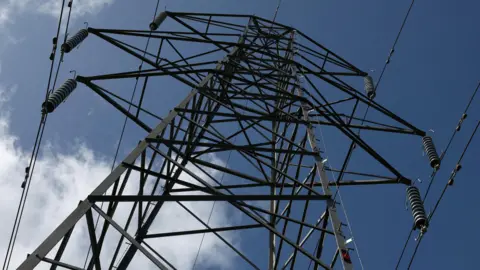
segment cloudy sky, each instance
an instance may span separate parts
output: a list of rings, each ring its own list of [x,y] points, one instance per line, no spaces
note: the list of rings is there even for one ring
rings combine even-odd
[[[478,30],[480,19],[477,15],[480,5],[469,0],[456,2],[427,0],[416,3],[379,90],[377,101],[424,130],[434,129],[433,136],[439,150],[444,148],[473,90],[480,80],[477,64],[480,60]],[[11,265],[12,270],[44,239],[109,172],[123,120],[122,116],[84,87],[79,87],[58,112],[50,117]],[[56,32],[60,1],[0,0],[0,212],[2,219],[0,226],[0,253],[3,259],[21,190],[20,186],[32,147],[40,115],[40,106],[47,82],[52,38]],[[387,3],[379,0],[357,1],[295,1],[283,0],[277,20],[300,29],[363,70],[374,70],[372,76],[377,79],[410,1]],[[455,185],[448,190],[417,255],[413,269],[471,269],[476,265],[475,258],[480,236],[476,229],[480,226],[480,216],[474,207],[480,203],[476,191],[480,185],[475,171],[480,153],[480,142],[476,141],[466,155]],[[405,193],[402,187],[359,187],[341,191],[363,263],[367,269],[391,269],[395,265],[411,224],[411,216],[405,209]],[[70,29],[73,34],[87,21],[91,27],[146,30],[153,14],[156,0],[144,1],[140,4],[122,0],[75,0]],[[91,38],[65,59],[59,78],[59,83],[71,77],[70,70],[76,70],[78,74],[88,75],[137,69],[139,62],[128,58],[97,39]],[[418,141],[386,136],[375,145],[408,177],[424,179],[419,189],[425,190],[430,171]],[[272,17],[278,1],[224,1],[160,0],[160,7],[175,11],[213,12],[254,14],[268,18]],[[427,211],[431,210],[473,127],[480,118],[480,97],[476,98],[463,128],[448,153],[427,204]],[[247,268],[216,237],[205,237],[197,269]],[[201,235],[186,240],[164,241],[157,247],[180,269],[191,269],[196,256]],[[199,228],[199,224],[177,206],[165,208],[157,226],[163,230]],[[186,94],[188,89],[169,89],[157,100],[159,109],[164,114]],[[82,265],[87,243],[85,227],[73,236],[79,245],[68,251],[67,258]],[[217,204],[210,225],[238,224],[240,218],[230,213],[226,205]],[[127,131],[119,156],[124,158],[145,133],[127,124]],[[245,251],[258,251],[259,247],[244,235],[225,232],[224,237]],[[205,221],[212,206],[208,204],[188,204]],[[331,160],[335,161],[335,139],[327,142]],[[149,263],[140,257],[135,263],[140,267]],[[227,161],[215,156],[211,158],[221,165]],[[134,82],[129,80],[123,87],[130,89]],[[406,146],[389,150],[399,143]],[[263,255],[253,255],[259,262]]]

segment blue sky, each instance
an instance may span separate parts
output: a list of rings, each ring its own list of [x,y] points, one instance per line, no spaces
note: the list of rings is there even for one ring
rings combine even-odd
[[[480,19],[477,14],[480,4],[473,1],[428,1],[416,2],[378,91],[376,101],[398,114],[423,130],[434,129],[432,135],[439,151],[444,148],[472,92],[480,80],[477,65],[480,60],[478,30]],[[25,154],[31,149],[38,121],[41,101],[44,94],[48,71],[51,42],[58,20],[48,12],[35,8],[36,3],[26,0],[16,2],[3,0],[0,4],[0,38],[6,41],[0,45],[0,84],[3,89],[16,89],[9,101],[2,105],[2,112],[9,112],[7,129],[1,133],[16,137],[15,150]],[[372,75],[376,81],[411,1],[295,1],[283,0],[276,21],[298,28],[364,71],[375,70]],[[476,265],[475,258],[480,235],[475,229],[480,226],[480,217],[475,208],[480,202],[476,192],[479,184],[475,170],[480,152],[478,138],[470,148],[462,163],[463,169],[457,176],[455,185],[449,188],[423,241],[412,269],[472,269]],[[393,269],[411,225],[411,213],[405,210],[405,191],[403,186],[385,187],[353,187],[342,189],[342,195],[365,269]],[[62,106],[62,111],[50,117],[45,137],[53,155],[77,156],[79,142],[96,156],[93,160],[103,160],[106,165],[114,152],[123,117],[84,87],[79,87]],[[86,20],[91,27],[106,28],[147,29],[156,1],[142,1],[142,4],[119,0],[103,1],[85,1],[85,11],[75,14],[70,33],[80,29]],[[90,38],[65,59],[59,82],[71,77],[68,71],[74,68],[79,75],[91,75],[115,71],[134,70],[139,64],[135,59],[126,57],[97,38]],[[419,186],[422,191],[426,190],[430,168],[422,152],[420,139],[396,135],[385,135],[373,143],[380,153],[385,155],[405,176],[424,180]],[[272,18],[277,1],[190,1],[161,1],[160,6],[175,11],[243,13]],[[466,121],[445,158],[426,205],[427,212],[432,208],[480,115],[479,96],[473,103]],[[171,89],[165,84],[161,97],[156,100],[158,107],[164,114],[186,94],[188,89]],[[330,165],[337,168],[345,146],[332,135],[325,134]],[[130,125],[119,157],[124,157],[144,134]],[[1,11],[9,9],[9,20],[2,20]],[[130,89],[134,83],[129,80],[121,89]],[[109,4],[96,6],[94,2],[105,2]],[[103,167],[98,169],[98,176],[105,172]],[[412,249],[410,245],[406,255],[408,259]],[[360,80],[355,86],[362,88]],[[356,165],[369,167],[369,163]],[[22,170],[21,166],[11,168]]]

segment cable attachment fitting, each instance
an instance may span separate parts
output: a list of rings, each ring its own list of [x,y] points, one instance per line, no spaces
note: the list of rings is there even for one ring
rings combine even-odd
[[[392,56],[395,51],[393,48],[392,48],[389,53],[388,57],[386,61],[386,64],[389,64]]]
[[[21,185],[21,188],[24,189],[26,185],[28,178],[29,178],[30,168],[28,165],[25,169],[25,178]]]
[[[49,57],[49,58],[52,62],[54,59],[57,47],[57,37],[53,37],[52,42],[53,46],[52,47],[52,51]]]
[[[75,80],[77,76],[77,74],[76,70],[70,70],[69,73],[73,73],[73,79]]]
[[[461,130],[461,126],[463,122],[467,117],[468,115],[465,113],[463,113],[461,118],[460,118],[459,122],[456,127],[456,130],[457,132]]]
[[[456,165],[453,171],[452,172],[450,177],[448,181],[448,185],[451,186],[454,184],[455,180],[454,177],[455,179],[456,174],[460,171],[462,167],[461,164],[456,164]]]

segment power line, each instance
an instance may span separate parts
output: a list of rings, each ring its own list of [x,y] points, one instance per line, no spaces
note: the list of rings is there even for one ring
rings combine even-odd
[[[412,0],[412,1],[403,20],[400,28],[397,34],[394,42],[391,48],[390,52],[384,65],[382,69],[382,71],[377,82],[375,86],[375,90],[374,91],[376,92],[378,88],[389,63],[390,63],[391,58],[395,50],[395,47],[399,40],[404,27],[406,23],[414,4],[415,0]],[[351,149],[347,154],[345,166],[345,169],[347,167],[354,148],[352,146]],[[364,123],[364,121],[365,121],[369,111],[370,105],[368,105],[361,122],[362,127]],[[361,130],[359,127],[357,134],[359,137]],[[342,173],[341,175],[340,173],[340,177],[339,179],[341,180]],[[335,198],[337,194],[335,192],[334,198]]]
[[[468,102],[460,119],[456,127],[452,133],[445,149],[440,156],[440,161],[443,160],[455,136],[461,129],[463,123],[466,118],[467,113],[480,87],[480,82],[479,82]],[[414,230],[414,228],[412,227],[408,236],[405,241],[402,251],[399,258],[397,262],[396,268],[397,270],[401,262],[403,256],[405,252]],[[423,202],[425,202],[429,194],[429,192],[434,181],[438,171],[434,169],[430,177],[429,185],[428,186],[423,199]]]
[[[465,147],[459,159],[456,164],[459,165],[460,165],[463,158],[473,139],[480,125],[480,121],[478,121],[476,126]],[[436,203],[434,208],[429,216],[429,219],[430,221],[435,212],[438,207],[439,203],[441,200],[447,188],[451,185],[449,181],[445,187]],[[449,180],[454,178],[459,169],[455,168],[452,172],[451,176],[450,176]]]
[[[441,194],[434,207],[434,208],[429,216],[429,220],[430,222],[443,197],[447,189],[451,184],[454,179],[455,176],[458,171],[457,169],[460,164],[476,133],[480,125],[480,121],[478,121],[476,126],[469,139],[459,159],[456,164],[457,164],[457,166],[452,172],[450,176],[448,181],[443,189]],[[414,253],[412,254],[408,267],[409,270],[411,266],[417,253],[419,246],[423,237],[423,234],[420,234],[419,238],[415,247]]]
[[[375,86],[375,92],[376,92],[383,78],[385,72],[390,62],[392,56],[395,51],[395,47],[397,44],[399,40],[410,14],[414,4],[415,0],[412,0],[412,1],[405,15],[400,28],[397,34],[386,61],[383,67],[380,75]],[[365,121],[369,111],[370,106],[368,105],[365,111],[364,115],[362,119],[361,125],[363,125]],[[350,148],[352,149],[347,154],[345,166],[345,169],[348,164],[354,148]],[[334,195],[334,200],[339,192],[339,189],[337,189]],[[359,128],[357,133],[359,136],[361,131]],[[410,239],[413,228],[408,238],[409,239]],[[404,256],[403,255],[405,248],[404,249],[401,256]],[[398,269],[398,265],[397,263],[397,267]],[[355,245],[355,240],[354,243]],[[406,248],[406,243],[405,246]]]
[[[291,60],[294,57],[287,57],[291,59],[286,59],[288,62],[285,61],[286,65],[283,65],[274,63],[273,65],[267,64],[267,68],[266,69],[260,68],[263,67],[259,64],[257,65],[261,67],[256,70],[249,66],[249,70],[247,70],[253,79],[245,79],[245,81],[249,82],[253,80],[254,80],[258,87],[257,87],[259,91],[258,97],[265,99],[261,97],[263,96],[267,100],[266,98],[274,97],[275,101],[276,102],[279,100],[276,100],[276,99],[281,98],[283,99],[284,97],[281,95],[281,91],[283,91],[284,90],[282,86],[282,84],[286,84],[287,85],[286,88],[289,88],[290,82],[287,81],[289,80],[290,80],[288,76],[291,74],[294,74],[292,75],[297,76],[297,81],[298,79],[297,71],[292,68],[291,73],[284,77],[279,79],[271,79],[281,83],[272,82],[270,79],[270,76],[276,76],[275,71],[278,72],[279,70],[281,74],[281,72],[287,73],[288,72],[280,69],[278,68],[287,66],[291,64]],[[305,124],[305,121],[303,120],[297,119],[301,121],[296,121],[295,132],[294,130],[295,134],[294,136],[293,134],[289,142],[289,136],[286,135],[288,130],[287,128],[292,128],[291,126],[289,127],[290,124],[285,124],[285,129],[282,135],[281,139],[282,139],[287,142],[291,146],[294,146],[298,149],[292,150],[291,147],[289,147],[288,151],[290,152],[291,150],[291,153],[290,153],[283,155],[285,157],[284,160],[284,162],[292,162],[293,157],[294,159],[294,154],[296,154],[295,150],[297,150],[302,160],[307,150],[308,149],[304,149],[305,148],[305,143],[308,135],[309,137],[307,138],[311,141],[310,142],[315,141],[314,135],[306,133],[305,137],[302,139],[298,137],[297,138],[296,131],[297,133],[297,128],[299,125],[300,124]],[[272,168],[272,177],[272,181],[275,181],[275,175],[273,172],[273,170],[276,170],[280,172],[278,173],[282,173],[284,180],[288,177],[293,181],[293,185],[292,194],[298,183],[299,187],[300,185],[303,187],[308,188],[308,186],[304,184],[305,182],[302,183],[295,180],[299,180],[298,177],[299,173],[298,171],[296,174],[298,176],[294,177],[298,179],[295,179],[293,178],[288,175],[288,167],[291,164],[287,164],[287,166],[282,165],[279,171],[278,167],[279,169],[279,162],[277,161],[278,162],[275,161],[276,157],[279,154],[276,154],[275,143],[278,143],[275,141],[275,137],[273,137],[277,135],[274,134],[271,141],[273,142],[272,155],[272,163],[271,167],[267,162],[263,162],[262,158],[257,158],[256,156],[252,155],[248,157],[245,158],[249,161],[251,161],[247,158],[254,158],[258,160],[259,162],[258,161],[259,166],[258,167],[258,171],[262,172],[265,176],[266,182],[268,186],[268,177],[267,173],[264,172],[263,164],[267,164],[268,166]],[[278,236],[274,236],[283,238],[281,243],[283,243],[284,239],[288,245],[289,244],[295,248],[296,247],[297,247],[295,252],[297,252],[297,250],[299,250],[306,255],[310,257],[311,257],[311,259],[316,261],[316,265],[321,264],[323,267],[323,264],[317,260],[316,259],[316,258],[310,255],[311,254],[304,251],[299,248],[298,247],[301,234],[304,224],[306,225],[309,223],[305,223],[303,217],[301,223],[297,223],[302,225],[301,229],[299,231],[298,237],[297,244],[294,244],[293,241],[287,241],[290,240],[286,237],[286,233],[279,234],[278,232],[272,231],[276,229],[275,228],[274,218],[272,218],[271,225],[272,223],[273,230],[271,229],[270,228],[267,223],[266,223],[266,218],[262,218],[265,222],[261,222],[261,220],[259,219],[253,218],[256,220],[260,223],[263,223],[258,225],[262,225],[271,231],[271,238],[274,234]],[[161,205],[157,207],[156,208],[154,212],[156,213],[153,213],[153,211],[149,218],[149,224],[145,225],[144,231],[144,233],[140,236],[137,238],[140,239],[139,242],[144,241],[141,239],[147,238],[148,234],[148,228],[153,221],[159,210]],[[122,259],[122,265],[125,261],[126,262],[125,265],[129,264],[133,257],[135,253],[140,247],[138,243],[137,242],[137,246],[131,246],[130,250],[126,257],[123,257],[126,259]],[[211,131],[205,129],[205,133],[206,135],[208,131],[209,132],[212,134],[208,136],[204,135],[203,133],[199,135],[200,140],[203,138],[209,139],[213,142],[217,142],[217,138],[222,138],[221,134],[217,135],[214,132],[212,132],[217,130],[212,129],[213,131]],[[282,110],[288,106],[291,107],[283,112],[289,114],[293,112],[292,107],[293,106],[299,106],[294,104],[297,100],[289,96],[290,97],[285,97],[286,98],[285,99],[278,102],[283,102],[281,103],[282,105],[285,100],[285,102],[291,100],[292,102],[291,104],[287,103],[288,105],[282,108],[278,107],[275,103],[276,107],[277,107]],[[240,108],[246,115],[247,116],[249,116],[249,114],[246,114],[249,111],[244,109],[243,109],[237,105],[233,105],[236,103],[230,101],[230,103],[232,104],[227,104],[227,101],[225,101],[225,103],[226,105],[218,103],[223,106],[225,107],[223,108],[231,109],[236,115],[237,113],[237,108]],[[266,38],[262,38],[262,34],[264,37],[265,35],[264,31],[258,31],[258,33],[256,33],[255,40],[257,40],[257,38],[260,38],[258,42],[258,43],[262,42],[263,43],[265,39],[267,40],[271,37],[270,32],[267,36],[266,34]],[[279,51],[279,49],[285,50],[283,49],[285,48],[279,48],[279,46],[277,44],[277,55],[271,56],[272,60],[273,61],[280,59],[279,63],[281,61],[284,59],[281,59],[283,55]],[[343,235],[340,235],[343,237],[341,238],[340,239],[337,232],[335,232],[337,239],[337,243],[342,246],[342,252],[343,250],[343,241],[344,243]],[[271,114],[270,108],[271,106],[270,102],[268,101],[264,101],[265,105],[265,109],[264,109],[267,113]],[[276,90],[277,93],[280,93],[278,94],[269,94],[262,92],[262,91],[264,88],[268,90]],[[271,87],[263,87],[265,86],[261,84],[264,82],[260,82],[263,80],[265,80],[266,84],[271,85],[277,84],[276,89],[270,86]],[[300,168],[305,167],[302,165],[302,161],[300,161],[299,160],[298,165],[294,164],[291,165],[292,167],[295,166],[298,168]],[[266,53],[261,55],[263,56],[262,57],[266,54],[267,56],[270,54],[272,55],[274,52],[274,48],[266,48],[270,50],[269,54]],[[260,132],[256,129],[254,130],[261,134],[267,141],[267,144],[271,142],[270,141],[268,137],[262,135],[264,134]],[[211,87],[215,87],[215,79],[217,80],[219,79],[214,77],[212,80],[211,81]],[[317,150],[316,144],[315,143],[311,143],[311,149],[312,147],[315,153]],[[338,225],[340,223],[336,221],[336,212],[335,214],[335,218],[332,218],[333,221],[335,226],[333,227],[337,227],[337,223]],[[284,58],[288,58],[286,57],[290,55],[290,45],[287,49],[287,51]],[[237,89],[242,87],[242,85],[249,85],[249,83],[238,83]],[[241,72],[236,75],[240,75],[240,77],[236,77],[235,80],[242,81],[236,78],[242,78],[245,76],[241,75],[243,72]],[[276,208],[274,207],[271,207],[272,217],[274,217],[273,214],[273,212],[277,212],[279,211],[274,209]],[[218,97],[216,95],[214,96],[208,96],[206,97],[212,100],[213,100]],[[56,239],[58,239],[54,241],[60,241],[61,238],[59,234],[56,233]],[[248,47],[250,48],[254,48],[257,52],[256,47],[260,47],[260,46],[252,44],[253,45]],[[122,139],[121,139],[117,142],[119,143],[117,146],[117,154],[119,150],[118,149],[120,146]],[[274,255],[275,253],[275,249],[271,247],[270,254]],[[192,102],[197,102],[198,104],[198,109],[200,109],[201,104],[203,101],[198,102],[195,100]],[[193,95],[192,93],[191,97],[195,98],[194,95],[200,92],[196,91],[192,91]],[[187,104],[192,100],[189,96],[189,99],[184,99],[187,101],[184,103],[181,104]],[[332,114],[334,113],[337,114],[336,119],[339,119],[339,116],[346,115],[344,114],[338,114],[334,111]],[[191,120],[192,118],[194,122],[196,117],[197,118],[199,118],[194,116],[188,120],[188,117],[184,117],[189,121],[193,121]],[[287,218],[290,214],[290,206],[289,204],[287,212],[288,210],[288,214],[284,217]],[[261,78],[259,80],[255,78],[255,76],[256,74],[260,74]],[[302,106],[300,109],[305,110],[307,110],[306,106],[303,103]],[[358,99],[356,104],[355,107],[356,108],[359,101],[365,102],[369,102],[359,99]],[[107,188],[105,188],[103,192],[99,192],[99,194],[104,193],[102,194],[106,194],[107,190]],[[244,95],[246,100],[251,99],[248,95]],[[346,255],[343,257],[344,261],[350,257],[345,257],[345,256],[349,254],[344,254],[342,255]],[[277,264],[280,257],[281,259],[281,256],[277,256],[276,262]],[[235,85],[232,85],[232,89],[229,91],[233,91],[237,92],[233,87]],[[123,136],[123,133],[125,129],[125,123],[121,133]],[[308,132],[312,133],[310,125],[308,128]],[[312,191],[314,191],[313,186],[311,186],[309,190],[309,194],[310,193],[310,189]],[[254,211],[254,208],[250,208],[252,209],[245,212],[245,213],[248,212]],[[241,125],[240,120],[244,121],[242,119],[238,118],[238,121],[241,127]],[[249,142],[249,144],[253,147],[258,147],[253,144]],[[284,37],[280,35],[278,35],[279,37],[279,39],[284,39]],[[234,58],[235,57],[238,56],[232,53],[229,57],[231,57],[232,54]],[[287,222],[286,220],[284,228],[286,231]],[[215,76],[215,74],[213,72],[208,71],[210,75],[211,74],[214,74],[213,76]],[[179,118],[173,113],[172,112],[172,117],[176,117]],[[275,125],[273,125],[273,132],[275,133]],[[305,214],[307,210],[307,207],[309,206],[305,205]],[[272,72],[270,73],[265,72],[268,70],[272,70]],[[232,146],[230,149],[236,150],[235,149],[236,147]],[[179,147],[177,152],[181,151],[181,148],[183,147]],[[272,199],[275,198],[273,196],[274,195],[275,195],[273,191],[272,193]],[[240,52],[242,53],[242,57],[244,57],[245,52]],[[296,218],[288,218],[291,219],[293,221],[298,221],[294,219]],[[135,104],[131,104],[133,103],[133,101],[129,103],[135,107]],[[170,165],[166,160],[164,164]],[[125,178],[125,183],[127,183],[128,178]],[[116,156],[114,159],[114,166],[116,161]],[[298,87],[298,82],[295,83],[296,87]],[[274,114],[278,114],[275,111],[277,108],[272,112],[274,112]],[[286,168],[284,174],[284,171],[280,171],[284,169],[282,168]],[[109,177],[112,179],[116,179],[118,177],[112,178],[114,177]],[[194,176],[195,172],[191,173],[193,177]],[[118,252],[118,250],[117,250],[115,254],[116,257]],[[221,64],[218,69],[219,70],[221,70]],[[374,110],[375,109],[372,104],[372,110]],[[176,133],[174,137],[173,135],[170,137],[175,138],[176,135]],[[128,232],[126,232],[125,236],[128,236]],[[272,243],[275,240],[273,239],[270,240]],[[139,151],[144,151],[145,149],[143,148],[143,150],[136,150]],[[35,259],[33,259],[38,261],[34,263],[38,263],[39,260]],[[295,32],[292,32],[294,33],[290,36],[294,36]],[[236,71],[234,68],[233,73],[237,72]],[[301,93],[297,94],[299,96],[303,93],[299,92]],[[215,109],[214,114],[215,112],[220,109]],[[259,142],[264,140],[260,138]],[[316,164],[320,167],[322,167],[324,166],[320,165]],[[242,125],[242,129],[243,131],[245,130]],[[139,153],[141,152],[134,152],[134,154]],[[131,240],[129,241],[133,241],[132,238],[128,238]],[[35,258],[33,255],[30,259]],[[361,73],[356,74],[362,76]],[[322,183],[325,187],[326,189],[325,183]],[[274,206],[273,201],[273,199],[272,202],[272,206]],[[139,224],[141,224],[141,220],[139,220]],[[96,242],[92,240],[92,244]],[[119,247],[116,249],[120,248],[120,244],[122,243],[119,243]],[[259,25],[259,28],[260,30],[263,25],[260,27]],[[294,52],[293,55],[294,55],[298,52]],[[186,84],[190,83],[187,80]],[[231,132],[228,129],[227,133]],[[282,189],[284,184],[285,183],[282,183]],[[139,54],[134,54],[137,56],[139,56]],[[259,58],[257,57],[256,57],[255,61]],[[135,87],[137,86],[137,83],[135,83]],[[140,147],[136,149],[142,149],[141,147]],[[247,174],[247,177],[243,177],[245,178],[249,178]],[[212,210],[211,214],[213,212],[213,208],[212,206]],[[52,243],[52,241],[48,240],[50,243]],[[309,179],[308,178],[304,180],[306,181]],[[276,187],[272,186],[273,189],[276,189],[274,188]],[[144,213],[146,214],[149,212],[148,211]],[[145,253],[144,250],[141,250],[141,251]],[[152,32],[152,38],[154,34]],[[129,53],[133,54],[133,51]],[[287,80],[285,83],[285,77]],[[204,81],[208,83],[208,81],[206,80]],[[135,92],[136,88],[134,88],[133,92],[134,90]],[[257,103],[258,107],[263,104],[258,105]],[[368,108],[370,107],[367,107],[367,111],[368,113]],[[221,116],[221,114],[219,113],[217,114]],[[275,121],[275,117],[274,115],[274,120],[272,121]],[[349,120],[351,121],[353,118],[353,117]],[[249,140],[248,136],[247,138],[246,136],[247,140]],[[197,144],[197,145],[201,146],[201,144]],[[191,153],[188,153],[189,157]],[[306,164],[308,164],[308,162],[303,163]],[[169,171],[169,175],[174,173],[170,173]],[[201,178],[203,178],[200,176],[196,176]],[[315,182],[310,183],[313,185],[314,183]],[[133,212],[136,209],[132,209]],[[251,215],[249,216],[253,217],[255,216]],[[321,243],[317,243],[317,247],[319,244]],[[320,255],[316,256],[316,257],[320,257]],[[277,95],[277,98],[275,98],[275,96],[276,95]],[[170,122],[174,123],[173,120]],[[81,216],[82,215],[79,215],[79,219]],[[285,28],[288,30],[289,30],[289,28]],[[328,56],[324,56],[327,58],[328,58]],[[204,84],[202,83],[200,86],[201,86]],[[212,135],[214,139],[211,139],[212,137]],[[172,160],[174,159],[170,159],[174,162],[176,162]],[[325,228],[324,230],[326,232],[327,232]],[[201,247],[202,243],[201,245],[200,243],[200,249]],[[115,262],[112,262],[112,266],[113,264]],[[263,53],[261,50],[260,53]],[[198,57],[196,56],[191,56],[194,57]],[[203,64],[201,63],[196,63],[199,64]],[[156,189],[156,187],[152,188],[155,189]],[[133,253],[131,252],[129,252],[132,251],[133,249]],[[147,41],[147,45],[148,47],[148,43]],[[232,98],[233,100],[233,96],[232,94]],[[194,108],[193,106],[192,104],[192,108]],[[292,119],[292,123],[294,119]],[[323,137],[322,135],[322,139],[324,139]],[[186,141],[185,137],[184,140],[185,141]],[[299,141],[298,143],[295,141]],[[186,158],[183,160],[187,160]],[[307,167],[309,166],[307,165],[305,166]],[[122,173],[120,170],[120,174]],[[141,218],[139,215],[139,219]],[[314,228],[312,227],[312,229],[316,229]],[[273,243],[272,244],[272,246],[274,246]],[[87,253],[87,257],[89,256]],[[292,266],[293,268],[293,264],[292,262]],[[252,63],[256,64],[255,62]],[[253,81],[252,84],[250,85],[253,85]],[[184,107],[188,108],[187,106]],[[280,156],[282,156],[282,155],[281,153]],[[256,167],[258,166],[253,165]],[[178,176],[173,176],[175,177],[179,176],[177,175]],[[156,264],[159,265],[160,263]],[[187,61],[185,60],[184,60],[185,62]],[[226,107],[229,106],[230,105],[230,107]],[[350,111],[347,112],[350,113]],[[330,122],[332,122],[331,119]],[[303,132],[303,131],[304,130],[300,131]],[[354,138],[351,139],[354,140]],[[366,146],[367,145],[363,146],[366,147]],[[306,151],[304,152],[303,150],[304,150]],[[262,162],[262,164],[259,163]],[[297,170],[300,171],[300,169]],[[197,178],[197,179],[201,180],[198,178]],[[98,207],[97,210],[99,210]],[[283,214],[284,213],[280,214],[283,215]],[[326,220],[327,219],[323,220],[326,221]],[[107,224],[106,224],[107,226],[109,225]],[[124,230],[127,231],[127,229]],[[293,259],[294,261],[296,260],[294,259]],[[269,261],[272,262],[272,260]],[[278,7],[277,10],[278,12]],[[216,44],[219,42],[215,43]],[[322,45],[317,45],[320,46]],[[270,60],[265,60],[268,61]],[[251,63],[246,63],[249,64]],[[272,75],[270,74],[273,73]],[[289,76],[292,77],[294,76]],[[211,89],[214,90],[216,89]],[[222,90],[221,88],[220,91]],[[244,91],[239,91],[242,92]],[[143,91],[142,94],[143,96]],[[128,110],[123,110],[126,111]],[[278,126],[277,129],[278,131]],[[179,129],[182,130],[184,129]],[[324,143],[325,145],[325,140]],[[283,146],[283,141],[282,144]],[[273,164],[276,163],[278,164]],[[183,165],[178,165],[181,166]],[[313,182],[313,177],[312,180]],[[341,197],[340,200],[342,199]],[[322,238],[323,240],[323,235]],[[338,252],[337,255],[338,257]]]
[[[64,45],[67,41],[68,31],[72,8],[73,4],[73,0],[71,0],[69,3],[68,8],[69,6],[69,10],[64,36]],[[54,80],[52,88],[52,92],[55,87],[57,80],[61,64],[63,61],[64,54],[62,50],[60,57],[60,59],[58,63],[57,69]]]
[[[405,15],[400,28],[397,34],[386,61],[383,67],[380,75],[375,86],[375,92],[376,92],[382,80],[384,74],[390,61],[392,56],[395,51],[395,47],[397,44],[399,40],[408,19],[411,11],[413,7],[415,0],[412,0],[412,1]],[[368,105],[365,111],[364,115],[362,119],[361,125],[363,125],[365,121],[369,111],[370,106]],[[353,152],[353,147],[351,152],[350,150],[348,154],[347,153],[345,168],[347,167],[351,156]],[[334,200],[339,192],[339,189],[338,187],[334,195]],[[361,131],[359,127],[357,134],[359,136]],[[357,249],[357,254],[359,257],[360,264],[361,260]],[[355,245],[356,247],[356,245],[355,241],[353,241]],[[409,238],[411,237],[411,233],[410,233]],[[363,265],[361,265],[362,267],[363,269]],[[358,249],[357,247],[354,248]],[[403,256],[403,251],[402,254]]]
[[[446,148],[442,153],[440,157],[440,161],[442,161],[452,142],[456,134],[461,130],[461,126],[466,118],[468,110],[477,93],[480,86],[480,82],[479,82],[468,102],[467,106],[466,106],[462,115],[459,120],[459,121],[450,138],[447,144]],[[427,189],[423,200],[426,201],[426,199],[429,193],[429,191],[433,182],[433,180],[434,176],[433,176],[432,180],[431,180]],[[431,175],[435,175],[437,171],[435,169],[434,171]]]
[[[282,2],[282,0],[279,0],[275,11],[271,26],[270,31],[272,30],[273,26],[273,24],[276,20],[278,12]]]
[[[34,170],[47,121],[47,114],[42,113],[33,148],[28,167],[25,170],[26,175],[24,180],[21,185],[22,191],[15,219],[5,257],[4,263],[2,269],[4,270],[8,269],[10,263],[17,237],[26,202],[28,195]],[[56,35],[53,40],[53,49],[50,57],[51,63],[47,86],[45,93],[45,102],[48,98],[49,92],[53,73],[58,40],[59,37],[65,2],[65,0],[62,3]],[[57,70],[53,86],[54,89],[56,80],[61,64],[62,60],[60,60],[57,67]],[[67,20],[67,30],[71,12],[71,4],[74,0],[70,0],[69,6],[70,10]]]
[[[16,236],[19,228],[21,214],[23,211],[23,206],[26,200],[28,193],[28,187],[26,190],[25,187],[26,183],[31,181],[31,174],[29,174],[30,169],[34,162],[34,158],[35,158],[39,143],[43,134],[43,115],[38,128],[33,150],[28,167],[26,167],[26,177],[22,185],[22,192],[18,206],[16,215],[14,223],[10,237],[9,242],[2,269],[4,270],[8,269],[11,258],[15,244],[16,240]]]
[[[406,23],[410,13],[414,4],[415,0],[412,0],[412,1],[406,14],[403,21],[392,47],[385,63],[379,78],[375,87],[375,92],[378,87],[383,77],[383,76],[388,64],[389,64],[392,56],[395,51],[395,47],[397,43],[398,42],[404,27]]]

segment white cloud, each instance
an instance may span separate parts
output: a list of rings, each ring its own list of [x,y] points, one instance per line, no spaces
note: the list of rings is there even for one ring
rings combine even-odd
[[[56,0],[37,1],[31,0],[7,0],[0,4],[0,30],[4,28],[9,24],[15,23],[15,18],[24,13],[37,13],[49,15],[58,18],[61,9],[62,1]],[[115,0],[74,0],[72,7],[72,20],[86,15],[95,15],[106,6],[112,4]],[[66,0],[64,10],[68,12],[67,1]]]
[[[75,0],[73,3],[72,18],[82,17],[88,14],[96,14],[104,7],[113,3],[114,0]],[[61,7],[61,1],[53,0],[49,0],[44,3],[40,4],[38,10],[41,13],[48,14],[56,18],[58,17]]]
[[[11,263],[12,269],[25,259],[26,254],[32,252],[38,245],[77,205],[79,201],[84,199],[110,172],[110,161],[98,155],[84,144],[76,143],[66,152],[47,142],[43,150],[43,154],[39,156],[35,170],[33,180]],[[0,114],[0,154],[2,162],[0,169],[0,216],[5,217],[0,224],[0,254],[5,254],[19,198],[22,190],[20,186],[24,176],[24,169],[27,164],[30,152],[19,147],[18,139],[9,128],[10,124],[8,113]],[[191,269],[201,238],[201,234],[183,237],[169,237],[147,242],[179,269]],[[165,204],[148,233],[196,229],[205,228],[177,204],[172,202]],[[203,242],[201,254],[197,263],[204,267],[225,269],[232,268],[233,254],[218,238],[212,235],[207,235]],[[88,232],[85,225],[85,219],[81,219],[76,226],[63,257],[65,261],[82,267],[88,245]],[[229,216],[227,204],[217,203],[209,224],[213,227],[232,224],[237,218]],[[102,261],[112,255],[120,235],[110,228],[101,256]],[[208,219],[212,203],[207,202],[201,203],[183,203],[204,221]],[[157,269],[138,251],[133,263],[134,269]],[[125,220],[129,212],[131,204],[121,203],[115,216],[115,220]],[[11,93],[0,86],[0,112],[8,111],[4,105]],[[227,240],[237,246],[239,238],[233,233],[221,233]],[[127,188],[127,192],[134,193],[137,186],[133,181]],[[209,178],[197,169],[189,167],[203,179]],[[180,177],[186,181],[195,182],[192,177],[185,175]],[[223,163],[214,156],[208,156],[213,162]],[[38,269],[45,269],[49,266],[45,264]],[[211,175],[218,176],[215,172],[208,171]],[[54,252],[47,257],[54,258]],[[132,181],[139,177],[134,175]],[[134,225],[130,231],[136,229]],[[107,267],[105,261],[102,266]],[[121,250],[126,249],[124,244]]]
[[[9,0],[7,1],[2,2],[4,3],[0,3],[0,29],[1,29],[5,27],[7,23],[14,23],[14,18],[15,18],[17,14],[24,12],[27,8],[29,3],[33,1],[29,0]]]
[[[10,20],[11,9],[7,6],[0,6],[0,27],[1,27]]]
[[[19,17],[25,14],[32,13],[43,14],[58,20],[61,7],[62,1],[58,0],[47,0],[43,1],[31,0],[2,0],[0,3],[0,39],[5,42],[0,43],[0,56],[9,45],[14,45],[25,40],[21,37],[19,38],[16,33],[10,30],[10,26],[16,23]],[[95,15],[105,7],[113,3],[115,0],[74,0],[71,17],[71,24],[77,19],[89,15]],[[61,30],[65,31],[67,17],[65,12],[68,12],[67,0],[65,4]]]

